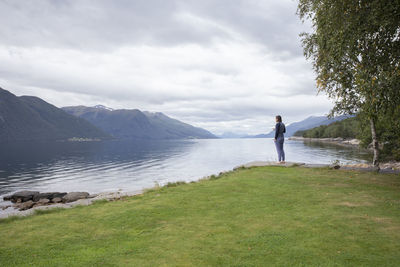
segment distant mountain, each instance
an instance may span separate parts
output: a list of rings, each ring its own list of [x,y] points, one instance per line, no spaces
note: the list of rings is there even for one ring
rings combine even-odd
[[[77,118],[52,105],[37,97],[29,96],[24,96],[18,97],[6,90],[0,88],[0,142],[4,142],[20,140],[65,140],[71,138],[110,138],[110,136],[83,119]]]
[[[295,122],[290,124],[286,126],[286,130],[285,137],[290,137],[294,135],[294,133],[300,130],[305,130],[309,129],[323,125],[327,125],[332,123],[336,121],[340,121],[344,119],[351,117],[347,115],[343,115],[333,118],[329,119],[328,117],[324,116],[311,116],[299,122]],[[276,132],[272,131],[267,134],[262,134],[250,137],[253,138],[273,138]]]
[[[217,136],[220,138],[227,139],[244,138],[248,137],[248,135],[246,134],[238,134],[231,132],[225,132],[222,134]]]
[[[257,135],[249,135],[245,137],[242,138],[267,138],[274,137],[270,135],[272,134],[259,134]]]
[[[85,119],[102,130],[117,138],[151,139],[198,139],[217,138],[213,134],[201,128],[198,128],[193,126],[171,118],[161,113],[143,112],[137,109],[127,110],[129,109],[123,109],[115,110],[99,105],[94,107],[78,106],[64,107],[63,110],[75,116]]]

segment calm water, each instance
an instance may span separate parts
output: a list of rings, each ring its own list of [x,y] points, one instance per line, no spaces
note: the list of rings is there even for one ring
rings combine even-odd
[[[230,169],[238,165],[257,160],[276,160],[276,154],[273,139],[218,139],[214,140],[154,141],[140,141],[72,142],[0,144],[0,195],[24,189],[43,191],[87,191],[91,193],[121,189],[125,191],[131,191],[154,186],[155,183],[164,184],[170,181],[176,181],[180,180],[189,181]],[[331,145],[312,143],[307,144],[300,141],[285,141],[286,161],[297,161],[311,163],[330,163],[337,159],[343,162],[363,162],[369,159],[370,155],[356,149],[347,148]]]

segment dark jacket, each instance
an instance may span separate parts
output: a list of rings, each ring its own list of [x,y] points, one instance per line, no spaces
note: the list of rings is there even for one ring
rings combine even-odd
[[[286,132],[286,128],[284,124],[285,123],[279,122],[278,122],[275,127],[275,139],[278,139],[278,137],[284,137],[284,133]]]

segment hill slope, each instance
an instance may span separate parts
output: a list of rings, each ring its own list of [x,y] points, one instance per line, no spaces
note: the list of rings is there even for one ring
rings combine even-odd
[[[6,90],[0,88],[0,142],[4,142],[22,140],[64,140],[75,137],[82,138],[109,138],[110,136],[84,120],[73,116],[37,97],[27,96],[18,97]]]
[[[360,133],[359,122],[356,117],[351,117],[353,118],[349,118],[339,121],[337,121],[327,125],[323,125],[306,130],[301,130],[296,132],[293,136],[299,136],[309,138],[335,138],[339,137],[344,138],[356,138]]]
[[[73,115],[87,120],[104,131],[117,138],[153,139],[165,139],[212,138],[216,138],[213,134],[201,128],[198,128],[193,126],[171,118],[161,113],[155,113],[145,112],[135,109],[129,110],[125,109],[115,110],[101,106],[90,107],[82,106],[74,106],[72,107],[64,107],[63,109],[67,112]]]

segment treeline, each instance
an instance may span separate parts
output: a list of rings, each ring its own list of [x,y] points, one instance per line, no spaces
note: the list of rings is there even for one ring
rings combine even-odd
[[[350,118],[332,123],[328,125],[324,125],[306,130],[298,131],[293,135],[308,138],[355,138],[361,140],[361,146],[365,148],[371,147],[372,139],[370,128],[370,124],[368,119],[359,114],[355,117]],[[376,126],[376,133],[379,141],[381,153],[381,159],[386,160],[400,160],[400,106],[396,109],[389,113],[381,114],[378,122]]]
[[[341,121],[337,121],[332,123],[328,125],[323,125],[310,129],[297,131],[293,136],[299,136],[307,138],[335,138],[339,137],[344,138],[358,138],[360,134],[360,123],[358,118],[353,117]]]

